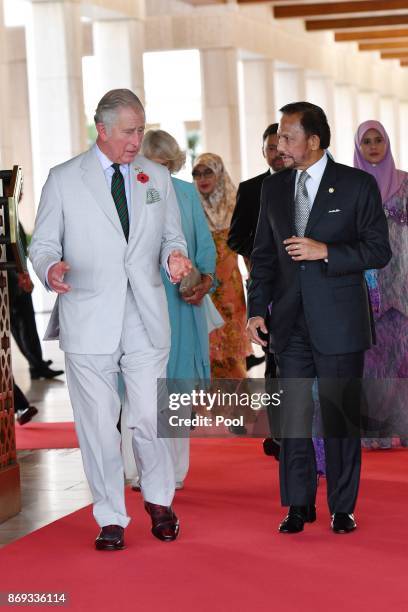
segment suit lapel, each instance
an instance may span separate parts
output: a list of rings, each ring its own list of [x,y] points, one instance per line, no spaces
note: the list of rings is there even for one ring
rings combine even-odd
[[[113,199],[107,185],[106,179],[99,161],[93,149],[90,149],[84,156],[81,166],[83,172],[82,179],[88,189],[99,206],[116,229],[124,239],[123,231]]]
[[[136,231],[138,229],[143,228],[142,218],[145,212],[147,186],[149,182],[144,183],[138,180],[137,177],[139,173],[144,172],[143,168],[139,162],[141,161],[139,155],[131,165],[130,163],[130,169],[131,177],[130,175],[131,195],[131,219],[129,235],[129,241]]]
[[[309,216],[308,222],[305,231],[305,236],[309,238],[310,232],[322,215],[326,213],[331,207],[333,203],[334,186],[336,181],[336,164],[329,158],[319,186],[319,188]],[[329,191],[332,187],[333,191]]]
[[[295,190],[296,170],[288,173],[284,180],[286,187],[284,191],[286,197],[277,208],[280,214],[281,222],[286,225],[286,229],[282,232],[289,237],[295,234],[294,225],[294,196]]]

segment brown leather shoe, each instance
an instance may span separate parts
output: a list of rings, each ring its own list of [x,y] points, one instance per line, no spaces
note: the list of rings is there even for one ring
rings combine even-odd
[[[145,502],[144,505],[147,512],[150,516],[152,520],[152,534],[159,539],[163,541],[172,541],[177,538],[179,531],[179,522],[171,507],[168,507],[148,502]]]
[[[124,528],[120,526],[116,525],[109,525],[103,527],[95,541],[95,546],[97,550],[121,550],[125,547],[124,542]]]

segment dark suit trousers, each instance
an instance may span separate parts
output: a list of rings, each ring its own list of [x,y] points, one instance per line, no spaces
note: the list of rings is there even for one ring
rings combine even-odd
[[[41,345],[36,325],[35,314],[31,294],[23,291],[17,287],[17,279],[13,278],[9,285],[10,289],[10,319],[11,331],[17,345],[21,352],[27,360],[31,369],[35,369],[44,365]],[[8,278],[11,279],[11,273]]]
[[[280,485],[282,506],[315,504],[317,481],[315,456],[312,438],[312,423],[314,408],[312,389],[314,378],[318,377],[319,395],[324,433],[328,505],[331,513],[338,512],[353,513],[359,486],[361,462],[361,450],[359,420],[360,387],[364,363],[364,352],[336,355],[321,354],[312,345],[302,307],[287,345],[283,351],[275,355],[278,369],[278,376],[282,379],[304,379],[294,381],[292,386],[288,380],[283,384],[284,390],[281,408],[282,439],[280,458]]]

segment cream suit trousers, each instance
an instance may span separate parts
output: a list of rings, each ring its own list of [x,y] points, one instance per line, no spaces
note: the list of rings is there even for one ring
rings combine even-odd
[[[132,291],[128,285],[125,312],[120,343],[115,353],[106,355],[88,355],[69,353],[65,355],[67,380],[84,467],[94,500],[94,517],[101,527],[112,524],[126,527],[130,520],[126,512],[124,496],[124,471],[121,452],[121,437],[117,428],[121,404],[117,388],[118,372],[122,372],[125,385],[125,395],[123,407],[127,424],[132,430],[132,443],[138,472],[141,476],[143,497],[146,501],[166,506],[171,505],[175,488],[175,478],[170,441],[164,438],[157,438],[157,378],[165,378],[169,349],[157,349],[152,346],[141,320]]]

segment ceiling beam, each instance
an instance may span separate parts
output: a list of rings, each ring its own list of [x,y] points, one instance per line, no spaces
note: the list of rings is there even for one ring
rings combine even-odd
[[[335,32],[335,42],[345,42],[365,40],[380,39],[403,38],[408,37],[408,28],[403,29],[398,29],[376,30],[361,31],[339,32]]]
[[[386,26],[404,24],[408,24],[408,14],[399,14],[397,15],[389,15],[369,17],[332,19],[312,20],[307,20],[305,23],[307,31],[315,31],[331,29],[347,29],[361,27],[366,27]]]
[[[360,51],[374,51],[384,49],[402,49],[408,51],[408,39],[405,40],[388,42],[364,43],[360,43],[358,47]]]
[[[404,52],[382,52],[381,55],[381,59],[407,59],[408,61],[408,50]]]
[[[332,3],[297,4],[295,5],[280,5],[272,7],[275,18],[295,18],[299,17],[338,14],[347,13],[370,13],[378,11],[385,11],[389,12],[395,10],[408,9],[408,0],[361,0],[357,1],[344,1]]]

